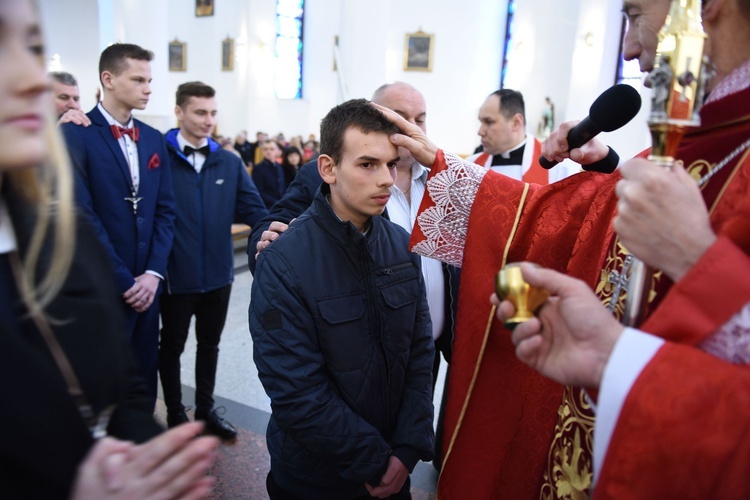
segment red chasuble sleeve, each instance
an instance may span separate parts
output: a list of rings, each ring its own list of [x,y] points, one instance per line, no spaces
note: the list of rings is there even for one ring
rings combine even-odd
[[[750,449],[750,369],[746,366],[732,365],[690,346],[668,343],[663,346],[637,379],[626,400],[614,431],[594,493],[594,499],[618,499],[669,498],[692,499],[719,498],[750,498],[750,477],[748,473]]]
[[[669,340],[690,345],[696,345],[714,333],[748,302],[750,295],[750,260],[747,254],[731,240],[721,235],[686,275],[670,289],[660,306],[644,324],[642,329]]]

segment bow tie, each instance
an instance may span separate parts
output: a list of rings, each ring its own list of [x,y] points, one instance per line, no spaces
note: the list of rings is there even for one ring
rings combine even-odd
[[[202,147],[198,148],[193,148],[192,146],[186,145],[183,151],[185,156],[188,156],[196,152],[200,153],[207,157],[209,155],[210,149],[209,145],[206,145]]]
[[[129,135],[134,142],[137,142],[139,137],[139,129],[136,127],[130,128],[126,128],[116,125],[111,125],[110,128],[114,138],[118,140],[122,138],[126,135]]]

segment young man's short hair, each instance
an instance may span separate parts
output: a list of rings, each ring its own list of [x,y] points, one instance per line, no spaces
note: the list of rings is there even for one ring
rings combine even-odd
[[[526,121],[525,116],[525,106],[524,99],[521,93],[515,90],[509,89],[502,89],[492,93],[491,95],[498,95],[500,102],[500,110],[503,116],[507,119],[511,119],[516,114],[521,114],[522,118]]]
[[[321,128],[320,153],[331,157],[335,164],[339,163],[343,152],[344,136],[347,129],[353,127],[366,134],[373,132],[391,135],[399,132],[398,127],[387,119],[381,112],[364,99],[353,99],[335,107],[321,120]]]
[[[210,86],[199,81],[195,81],[191,82],[187,82],[178,86],[176,93],[176,106],[183,107],[191,97],[197,97],[210,98],[215,96],[215,90]]]
[[[117,43],[109,46],[101,53],[99,64],[99,70],[100,80],[103,72],[108,71],[114,75],[118,75],[126,69],[127,65],[126,59],[132,59],[146,61],[150,62],[153,58],[153,53],[137,45],[131,44]]]

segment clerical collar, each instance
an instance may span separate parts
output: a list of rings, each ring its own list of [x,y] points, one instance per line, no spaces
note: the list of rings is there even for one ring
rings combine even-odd
[[[197,146],[195,146],[187,141],[182,134],[180,130],[177,134],[176,139],[178,143],[180,152],[185,150],[185,146],[189,146],[197,150],[198,149],[208,145],[208,141],[205,137],[202,142]],[[196,153],[200,154],[199,152]]]
[[[114,125],[121,126],[127,128],[132,128],[134,124],[133,123],[133,119],[132,114],[127,123],[128,124],[123,124],[116,120],[103,106],[102,102],[97,103],[97,107],[104,117],[109,125]]]
[[[504,159],[508,159],[512,157],[518,156],[519,152],[522,155],[523,150],[522,149],[525,145],[527,140],[525,136],[524,139],[519,143],[508,151],[495,155],[500,157]]]
[[[523,164],[524,152],[525,152],[526,138],[520,144],[507,152],[495,155],[492,157],[491,166],[519,166]]]

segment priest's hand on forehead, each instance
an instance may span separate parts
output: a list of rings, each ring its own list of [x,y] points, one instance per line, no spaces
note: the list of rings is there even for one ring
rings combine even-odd
[[[438,148],[430,141],[419,127],[409,122],[398,114],[391,110],[378,104],[372,103],[379,110],[392,122],[399,127],[402,133],[391,136],[391,141],[394,145],[408,149],[416,161],[425,166],[430,166],[434,163],[437,153]]]

